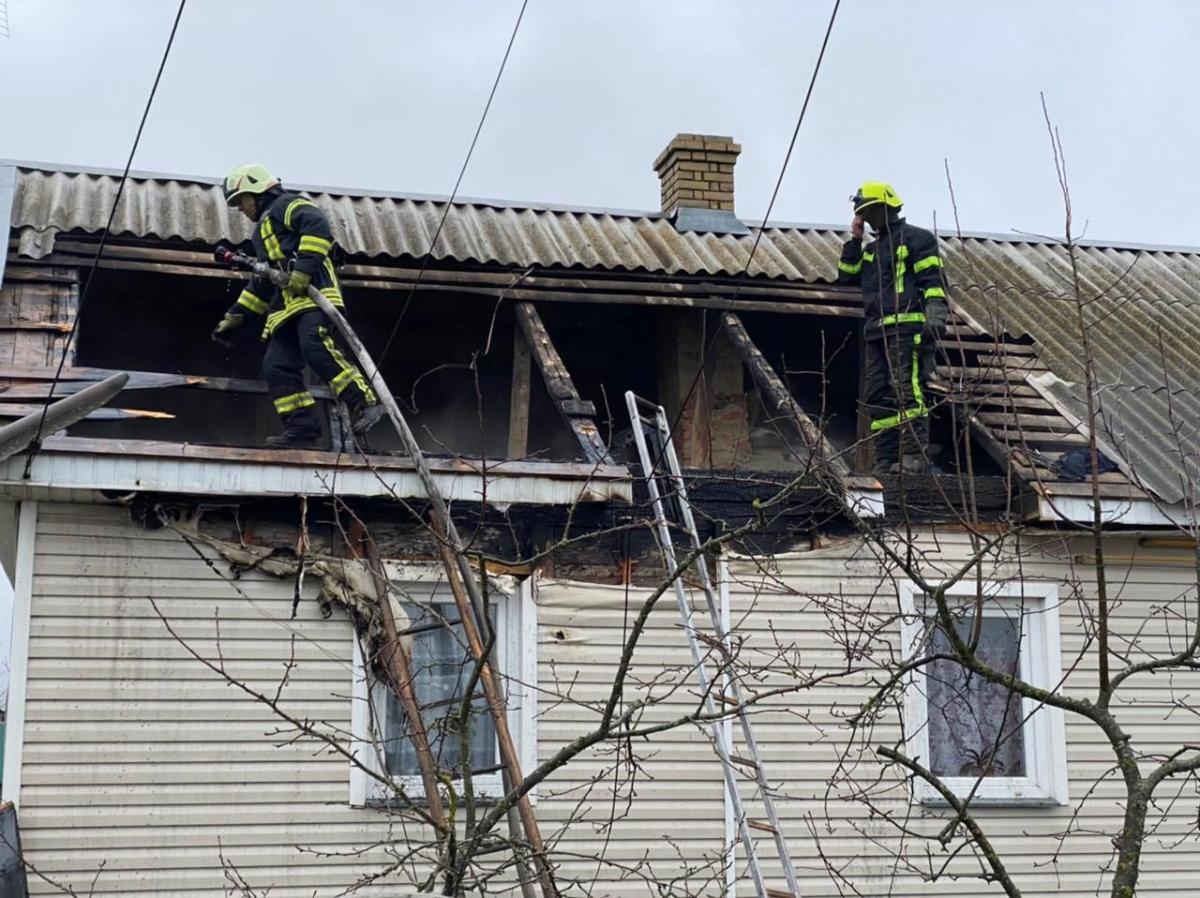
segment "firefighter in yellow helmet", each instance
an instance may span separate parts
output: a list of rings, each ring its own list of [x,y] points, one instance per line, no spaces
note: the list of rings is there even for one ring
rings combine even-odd
[[[212,333],[213,340],[228,344],[233,333],[251,317],[256,325],[262,321],[261,338],[267,341],[262,367],[275,408],[285,427],[281,434],[266,438],[268,448],[315,448],[322,432],[315,399],[305,386],[303,374],[305,364],[327,383],[336,397],[350,407],[352,432],[361,436],[382,418],[383,410],[361,371],[344,355],[331,323],[308,294],[309,285],[315,286],[336,307],[344,306],[337,274],[330,256],[334,244],[330,226],[324,214],[307,198],[286,190],[263,164],[237,166],[224,180],[225,201],[256,223],[252,239],[257,257],[291,273],[288,285],[281,290],[265,278],[254,276]]]
[[[930,231],[909,224],[900,214],[902,200],[890,184],[872,181],[862,184],[854,196],[850,239],[845,243],[838,265],[840,284],[861,286],[864,304],[866,402],[876,446],[876,474],[921,473],[928,472],[929,412],[925,390],[934,365],[934,346],[947,321],[945,281],[936,238]],[[872,239],[864,246],[865,226],[872,230]]]

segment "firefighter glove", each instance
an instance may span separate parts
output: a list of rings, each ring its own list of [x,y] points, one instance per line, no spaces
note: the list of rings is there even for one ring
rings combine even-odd
[[[311,282],[311,275],[305,272],[297,270],[293,270],[290,274],[287,286],[288,291],[296,294],[305,295]]]
[[[228,346],[232,346],[231,332],[235,330],[243,324],[245,317],[243,314],[228,312],[224,316],[212,332],[211,339],[215,342]]]

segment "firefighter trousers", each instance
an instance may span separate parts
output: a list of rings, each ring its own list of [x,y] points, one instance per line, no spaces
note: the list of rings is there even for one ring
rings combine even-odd
[[[299,436],[316,438],[321,433],[321,420],[314,398],[305,386],[303,373],[306,365],[329,386],[335,397],[354,408],[363,403],[374,404],[377,400],[361,371],[344,354],[324,313],[314,309],[299,314],[279,325],[270,336],[263,360],[263,371],[276,411],[284,422],[286,430]]]
[[[925,391],[934,363],[933,346],[923,346],[921,332],[894,328],[878,338],[866,340],[865,363],[865,400],[876,451],[876,469],[884,471],[905,456],[917,456],[924,460],[929,438],[929,414]]]

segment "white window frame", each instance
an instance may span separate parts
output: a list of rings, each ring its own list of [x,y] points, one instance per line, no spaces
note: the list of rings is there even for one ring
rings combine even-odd
[[[507,688],[508,722],[525,775],[537,765],[537,621],[534,577],[520,581],[501,577],[490,580],[489,599],[494,610],[498,641],[497,658],[502,684]],[[378,735],[371,733],[374,723],[383,719],[377,691],[373,708],[370,680],[358,638],[353,641],[353,681],[351,719],[351,750],[357,761],[378,774],[385,771]],[[412,591],[426,600],[454,603],[441,565],[415,565],[384,561],[387,577],[407,591]],[[383,804],[391,798],[385,786],[354,763],[350,765],[350,805],[360,807]],[[477,798],[496,799],[503,795],[501,772],[474,777],[472,783]],[[407,795],[418,800],[425,797],[424,783],[418,775],[400,778]],[[536,803],[536,788],[529,793],[530,800]],[[461,779],[455,781],[455,788],[461,788]]]
[[[1021,777],[985,777],[974,791],[972,805],[1058,806],[1068,804],[1069,797],[1064,714],[1062,709],[1041,705],[1032,699],[1021,697],[1026,775]],[[1020,678],[1040,688],[1056,689],[1062,681],[1058,585],[1047,582],[984,582],[984,617],[1021,617]],[[905,692],[906,752],[926,767],[930,764],[927,677],[924,666],[908,675]],[[921,644],[927,633],[917,607],[931,601],[912,583],[901,583],[902,639],[909,659],[926,650]],[[921,804],[946,805],[944,798],[929,784],[917,776],[913,781],[913,800]],[[959,798],[968,798],[977,782],[976,777],[941,777],[949,789]],[[975,599],[976,582],[963,580],[946,592],[951,599]]]

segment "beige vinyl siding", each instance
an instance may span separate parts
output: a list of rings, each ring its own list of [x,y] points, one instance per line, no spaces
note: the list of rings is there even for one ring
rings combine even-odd
[[[841,894],[819,857],[807,823],[808,815],[816,822],[822,850],[864,895],[907,896],[1001,894],[999,886],[946,878],[932,885],[897,867],[890,858],[899,844],[893,827],[869,817],[863,805],[826,786],[844,742],[843,720],[870,692],[851,680],[800,692],[756,717],[756,729],[774,779],[783,783],[787,798],[781,805],[805,897]],[[860,608],[871,602],[880,615],[898,607],[896,586],[856,540],[815,551],[760,561],[736,558],[731,565],[732,614],[749,658],[756,652],[764,659],[784,644],[801,671],[833,670],[843,660],[829,634],[836,624],[820,610],[835,595]],[[1025,896],[1094,896],[1122,819],[1121,782],[1111,779],[1086,801],[1076,826],[1056,863],[1051,864],[1056,835],[1067,828],[1073,811],[1098,776],[1114,761],[1101,732],[1082,718],[1065,715],[1070,802],[1066,807],[979,808],[975,811]],[[1095,595],[1095,569],[1074,559],[1092,553],[1083,539],[1066,546],[1061,539],[1025,540],[1020,565],[1005,563],[984,575],[997,580],[1017,579],[1060,582],[1063,671],[1073,667],[1064,687],[1072,695],[1093,695],[1097,678],[1094,649],[1081,657],[1084,606],[1076,598]],[[1146,840],[1139,896],[1192,896],[1200,876],[1200,843],[1196,836],[1197,786],[1167,781],[1158,793],[1165,808],[1183,784],[1185,789],[1166,823]],[[1171,698],[1198,693],[1200,674],[1148,675],[1128,681],[1113,709],[1127,730],[1146,751],[1196,743],[1196,714],[1167,711]],[[1166,565],[1114,563],[1110,568],[1113,632],[1129,635],[1144,625],[1151,610],[1186,593],[1195,614],[1195,572],[1187,565],[1188,553],[1181,552]],[[947,529],[922,536],[919,547],[927,553],[926,575],[937,581],[970,552],[962,533]],[[947,820],[946,812],[917,808],[912,824],[919,831],[938,832]],[[1165,654],[1168,644],[1161,621],[1154,620],[1140,636],[1145,649]],[[1127,557],[1136,550],[1136,539],[1109,539],[1108,552]],[[896,737],[897,727],[881,727],[875,743]],[[925,845],[909,841],[913,860],[920,864]],[[964,859],[954,870],[979,869],[975,862]],[[780,685],[788,679],[777,674],[762,685]],[[899,791],[890,809],[904,810]]]
[[[349,808],[349,764],[313,743],[282,746],[281,725],[269,709],[236,691],[191,657],[171,638],[149,603],[152,595],[181,637],[208,659],[222,655],[229,670],[252,687],[273,694],[294,643],[296,665],[282,694],[284,708],[349,733],[351,710],[352,627],[341,610],[322,620],[310,586],[291,621],[292,586],[251,572],[236,581],[242,597],[171,530],[145,531],[131,524],[125,510],[113,507],[41,504],[38,509],[20,817],[27,857],[44,874],[86,895],[101,864],[95,895],[221,896],[227,887],[219,857],[222,851],[254,888],[282,898],[334,894],[380,863],[380,852],[353,853],[388,836],[386,820],[377,811]],[[32,894],[56,894],[48,884],[31,876]],[[395,885],[365,894],[403,894]]]
[[[290,622],[292,585],[247,573],[237,583],[253,604],[226,584],[171,531],[141,531],[119,507],[41,504],[36,542],[20,817],[29,858],[42,870],[86,893],[101,861],[95,895],[225,896],[216,840],[251,884],[277,898],[336,895],[381,858],[354,852],[379,840],[404,840],[377,811],[349,808],[349,767],[343,759],[299,745],[281,746],[277,719],[185,655],[152,612],[147,597],[153,594],[180,633],[208,657],[215,657],[217,614],[225,663],[250,683],[273,691],[295,633],[296,668],[283,695],[289,707],[350,730],[353,634],[344,614],[323,621],[309,593]],[[623,766],[613,803],[613,747],[595,748],[539,786],[537,812],[569,895],[598,877],[594,898],[655,894],[644,878],[677,879],[677,891],[715,891],[712,865],[724,846],[725,814],[719,766],[704,732],[691,725],[633,743],[640,765],[631,789]],[[866,696],[860,684],[773,698],[754,717],[773,777],[788,793],[782,807],[806,898],[841,894],[815,853],[810,818],[826,851],[866,895],[941,896],[999,894],[997,887],[946,879],[932,886],[893,872],[886,856],[895,836],[858,806],[826,791],[842,736],[833,704],[843,709]],[[762,660],[784,648],[800,670],[829,670],[840,658],[817,596],[840,595],[853,605],[895,606],[895,587],[881,579],[878,563],[853,542],[761,562],[733,559],[732,614],[747,653]],[[539,758],[545,759],[596,724],[625,636],[647,590],[545,580],[538,587]],[[1028,895],[1093,895],[1120,816],[1114,784],[1084,806],[1084,833],[1072,835],[1055,870],[1044,864],[1071,809],[1025,808],[979,810]],[[624,701],[666,697],[642,718],[643,724],[685,713],[695,707],[694,683],[671,592],[661,599],[638,651]],[[1162,848],[1194,823],[1197,797],[1190,785],[1168,824],[1148,840],[1141,895],[1184,898],[1200,879],[1200,850],[1194,837],[1177,848]],[[1195,715],[1165,715],[1168,696],[1198,693],[1194,673],[1187,678],[1145,677],[1131,683],[1134,703],[1118,710],[1137,738],[1195,742]],[[1187,565],[1137,565],[1123,572],[1114,617],[1118,630],[1133,632],[1154,605],[1171,601],[1195,582]],[[1091,726],[1068,718],[1068,760],[1073,804],[1110,760]],[[1078,576],[1090,592],[1094,572],[1072,560],[1087,547],[1036,549],[1026,543],[1022,576],[1061,582]],[[1081,606],[1061,587],[1064,670],[1081,644]],[[947,529],[921,542],[935,557],[958,558],[967,550],[961,535]],[[1094,655],[1080,662],[1068,687],[1083,692],[1095,682]],[[939,827],[940,813],[917,811],[918,825]],[[1137,541],[1112,540],[1110,552],[1130,554]],[[404,895],[408,889],[392,885],[359,894]],[[1157,623],[1144,636],[1149,643],[1166,644]],[[33,894],[54,893],[34,879]],[[738,898],[753,895],[743,878]]]
[[[187,655],[152,611],[152,595],[179,635],[207,658],[222,656],[231,672],[262,692],[274,692],[294,636],[296,666],[282,695],[287,709],[350,733],[353,634],[344,614],[321,620],[310,588],[291,622],[292,585],[249,572],[236,581],[241,596],[171,530],[143,531],[118,507],[40,504],[37,528],[20,819],[29,860],[48,876],[86,893],[101,863],[94,895],[225,896],[227,886],[218,856],[223,853],[250,884],[275,896],[334,896],[381,862],[379,851],[358,853],[378,841],[406,842],[377,810],[349,808],[349,765],[335,754],[314,754],[313,744],[281,746],[280,721]],[[647,894],[647,875],[700,883],[712,878],[724,837],[723,797],[706,740],[692,728],[657,737],[637,776],[634,805],[617,804],[618,825],[607,838],[601,827],[612,811],[611,775],[595,785],[595,775],[611,769],[611,752],[592,752],[539,788],[537,811],[547,838],[554,844],[563,882],[594,879],[600,855],[619,865],[602,864],[599,878],[618,880],[611,894]],[[538,593],[541,697],[542,758],[587,730],[598,713],[574,702],[600,702],[621,646],[625,590],[546,582]],[[634,673],[639,684],[661,676],[664,666],[687,664],[671,596],[656,614]],[[645,722],[680,713],[691,706],[681,696],[645,714]],[[393,884],[357,893],[395,896],[411,890]],[[32,881],[32,894],[55,894],[47,883]]]
[[[614,744],[591,749],[539,787],[538,815],[546,830],[555,832],[562,877],[595,882],[594,896],[657,895],[643,877],[676,882],[676,894],[718,894],[725,875],[720,861],[725,836],[723,783],[707,733],[690,725],[632,743],[640,767],[631,785],[626,764],[620,766],[614,804]],[[536,590],[539,621],[539,757],[544,761],[569,742],[594,730],[609,695],[625,636],[648,593],[643,589],[543,580]],[[669,590],[659,601],[640,642],[625,692],[626,701],[657,700],[636,723],[645,726],[686,715],[696,710],[689,649],[681,631],[674,594]]]

